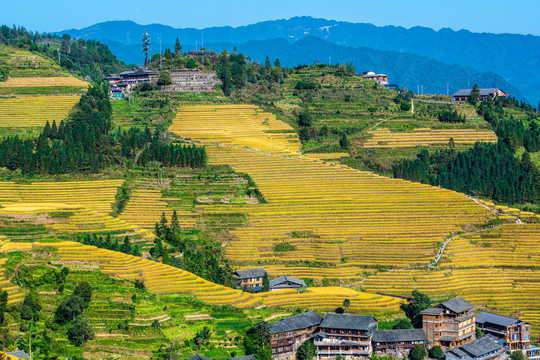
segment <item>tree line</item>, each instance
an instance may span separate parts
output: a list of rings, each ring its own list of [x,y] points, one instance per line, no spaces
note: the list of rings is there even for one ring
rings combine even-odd
[[[132,128],[126,131],[119,128],[112,132],[112,108],[109,98],[109,89],[107,83],[94,83],[71,112],[66,122],[62,121],[58,127],[54,121],[51,127],[48,121],[38,139],[22,139],[17,136],[7,137],[0,141],[0,166],[13,170],[19,169],[24,174],[98,173],[108,166],[112,166],[135,160],[138,154],[143,152],[136,163],[143,166],[152,161],[160,162],[163,166],[184,167],[202,167],[206,165],[207,157],[205,148],[194,145],[166,145],[161,142],[157,131],[153,134],[147,127],[143,130]]]

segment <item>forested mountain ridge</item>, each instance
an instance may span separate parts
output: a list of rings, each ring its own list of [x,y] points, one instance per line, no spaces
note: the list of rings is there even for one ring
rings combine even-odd
[[[239,45],[247,42],[281,38],[291,43],[310,36],[320,38],[337,45],[352,47],[366,47],[381,50],[392,50],[426,56],[450,65],[454,64],[473,68],[481,72],[492,71],[499,74],[514,86],[518,87],[529,101],[535,104],[540,97],[540,89],[536,86],[540,76],[536,71],[540,64],[540,37],[530,35],[475,33],[464,30],[455,31],[445,28],[438,31],[422,27],[405,28],[393,26],[380,27],[364,23],[352,23],[306,17],[297,17],[286,20],[267,21],[235,28],[229,27],[217,27],[202,29],[177,29],[159,24],[141,25],[128,21],[118,21],[101,23],[79,30],[73,29],[60,32],[87,39],[97,39],[108,44],[116,54],[119,47],[135,45],[139,48],[140,37],[145,28],[152,34],[161,34],[164,47],[174,44],[174,40],[179,37],[185,49],[195,46],[197,41],[200,46],[203,32],[206,43],[229,43],[233,45]],[[462,81],[467,81],[469,76],[471,84],[479,81],[472,74],[464,73]],[[157,35],[152,37],[155,43],[154,50],[159,48]],[[307,59],[296,64],[309,63]],[[388,68],[379,71],[390,72]],[[328,59],[318,59],[324,62]]]

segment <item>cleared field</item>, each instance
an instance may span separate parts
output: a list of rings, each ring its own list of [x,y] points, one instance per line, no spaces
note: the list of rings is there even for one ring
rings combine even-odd
[[[13,87],[56,87],[75,86],[84,87],[88,86],[88,83],[70,76],[65,76],[63,77],[36,77],[8,78],[8,80],[4,82],[0,82],[0,87],[6,88]]]
[[[276,119],[275,115],[265,112],[253,105],[221,105],[215,106],[196,105],[192,106],[182,106],[169,130],[174,132],[186,138],[206,143],[217,143],[234,145],[275,154],[297,154],[299,149],[299,140],[296,134],[290,126]]]
[[[61,262],[69,266],[92,265],[98,265],[101,271],[112,276],[129,280],[143,279],[148,290],[153,293],[159,294],[188,293],[192,294],[205,303],[217,305],[231,305],[239,307],[251,307],[263,304],[270,307],[285,307],[290,308],[303,307],[329,311],[341,306],[345,298],[351,299],[350,311],[356,313],[385,313],[389,314],[397,312],[399,308],[399,299],[356,291],[351,289],[335,287],[319,288],[308,288],[306,292],[288,291],[282,291],[263,294],[251,294],[212,283],[183,270],[142,258],[72,242],[61,242],[57,243],[34,243],[33,250],[55,248]]]
[[[416,146],[441,145],[448,144],[451,137],[456,144],[473,144],[478,141],[485,142],[497,142],[497,137],[493,131],[489,130],[461,129],[455,129],[433,130],[429,128],[420,128],[416,129],[412,132],[394,132],[387,129],[380,128],[369,132],[372,137],[364,142],[363,147],[367,148],[378,147],[411,147]]]
[[[0,43],[0,59],[8,71],[9,76],[14,78],[23,77],[48,77],[69,76],[64,69],[63,69],[50,59],[39,54],[28,50],[4,45]]]
[[[54,119],[58,123],[65,118],[73,107],[79,100],[79,96],[29,96],[27,97],[5,98],[0,98],[0,127],[18,128],[23,127],[43,127],[48,120],[51,124]]]

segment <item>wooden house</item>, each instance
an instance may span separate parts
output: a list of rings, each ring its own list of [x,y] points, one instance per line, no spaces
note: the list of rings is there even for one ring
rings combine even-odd
[[[291,277],[285,276],[281,276],[280,278],[274,279],[270,281],[270,291],[273,291],[285,289],[294,289],[303,287],[307,287],[306,283],[302,280],[299,280]]]
[[[378,74],[373,71],[366,71],[365,73],[364,71],[362,76],[363,78],[375,81],[381,85],[385,85],[389,84],[388,77],[388,75],[384,74]]]
[[[480,88],[480,101],[484,101],[490,98],[493,100],[497,97],[507,97],[510,95],[497,88]],[[459,89],[456,93],[452,94],[453,101],[456,103],[463,103],[467,101],[472,93],[472,89]]]
[[[427,309],[421,312],[422,316],[423,329],[429,342],[432,346],[439,345],[444,348],[450,348],[462,345],[475,339],[475,323],[476,315],[473,310],[474,306],[459,296],[450,300],[437,305],[435,307]]]
[[[294,357],[297,349],[304,342],[310,338],[317,329],[324,318],[312,310],[306,313],[285,318],[270,325],[271,333],[270,342],[272,349],[272,355],[274,358],[287,359]]]
[[[372,352],[372,338],[374,333],[378,328],[377,320],[373,316],[367,315],[355,315],[328,313],[322,321],[319,327],[319,331],[313,335],[314,343],[317,349],[317,359],[334,359],[339,356],[349,359],[364,358],[368,357]]]
[[[211,360],[207,358],[198,354],[197,354],[193,356],[188,359],[189,360]]]
[[[484,334],[489,334],[501,340],[504,340],[504,344],[512,351],[517,350],[524,350],[530,347],[530,323],[517,319],[487,312],[482,312],[477,316],[476,321],[477,327],[481,329]]]
[[[263,280],[264,276],[268,273],[262,268],[254,268],[256,269],[242,270],[238,270],[233,273],[233,277],[236,283],[237,289],[247,289],[254,292],[259,292],[262,290]]]
[[[505,351],[505,348],[500,344],[495,341],[489,336],[483,336],[483,337],[449,350],[446,353],[446,360],[498,360]]]
[[[373,351],[381,355],[390,355],[395,358],[407,358],[412,348],[416,345],[427,346],[427,337],[422,329],[405,329],[402,330],[375,331],[372,340]]]

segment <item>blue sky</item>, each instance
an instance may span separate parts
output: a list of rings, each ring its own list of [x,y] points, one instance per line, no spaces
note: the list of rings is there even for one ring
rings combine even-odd
[[[448,27],[455,30],[466,29],[477,32],[512,33],[540,35],[540,0],[520,0],[516,1],[500,0],[481,1],[461,0],[316,0],[269,0],[265,1],[253,0],[228,1],[224,0],[148,0],[144,1],[134,0],[129,1],[99,0],[86,1],[60,0],[29,0],[23,1],[3,0],[0,15],[0,24],[23,25],[28,29],[42,31],[58,31],[71,28],[82,28],[99,22],[111,20],[132,20],[141,24],[160,23],[176,27],[240,26],[266,20],[280,19],[304,15],[354,22],[366,22],[378,25],[397,25],[409,28],[418,25],[438,29]]]

